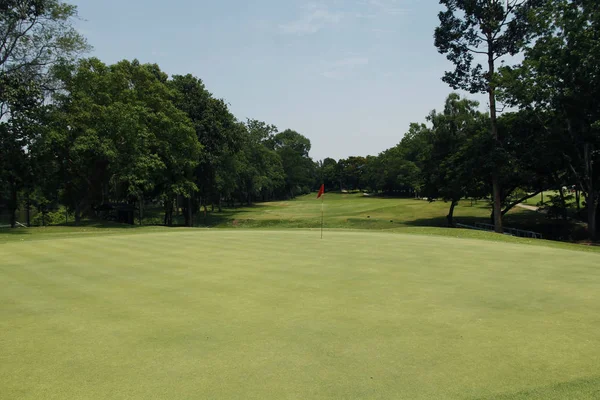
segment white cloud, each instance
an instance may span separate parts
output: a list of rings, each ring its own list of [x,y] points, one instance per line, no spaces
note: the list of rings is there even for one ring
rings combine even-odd
[[[328,26],[337,24],[342,21],[344,14],[341,12],[336,12],[332,11],[326,6],[313,3],[309,3],[304,8],[308,11],[297,20],[286,23],[279,26],[282,32],[288,34],[296,34],[300,35],[313,34]]]
[[[379,14],[383,13],[384,14],[393,16],[406,14],[405,13],[409,10],[400,6],[400,0],[362,0],[358,3],[366,6],[370,9]]]
[[[352,4],[335,0],[323,0],[320,2],[309,2],[304,4],[301,8],[303,11],[297,19],[279,25],[280,31],[286,34],[307,35],[316,33],[327,27],[341,23],[343,21],[348,21],[362,19],[375,19],[382,16],[396,16],[404,14],[409,10],[400,6],[401,0],[359,0]]]

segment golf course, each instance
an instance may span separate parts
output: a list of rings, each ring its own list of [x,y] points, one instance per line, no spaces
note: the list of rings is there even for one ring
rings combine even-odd
[[[269,223],[269,229],[228,228],[229,222],[217,229],[146,227],[50,227],[0,231],[0,383],[2,399],[361,399],[597,399],[600,393],[600,298],[600,253],[597,248],[539,240],[528,240],[470,230],[401,226],[396,229],[325,229],[322,241],[318,229],[291,229]],[[329,222],[346,220],[341,213],[368,213],[391,224],[410,214],[412,200],[387,200],[380,214],[366,206],[377,200],[338,196],[328,203]],[[306,199],[258,206],[257,216],[273,214],[284,208],[289,220],[296,209],[298,220],[319,211],[320,201]]]
[[[0,2],[0,400],[600,400],[600,0],[437,0],[170,1],[8,0]]]

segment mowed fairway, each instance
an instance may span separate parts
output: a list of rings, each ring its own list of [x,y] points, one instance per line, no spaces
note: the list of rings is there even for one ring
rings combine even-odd
[[[316,231],[184,230],[162,232],[0,243],[0,399],[600,399],[600,254],[547,247],[446,237],[367,232],[326,232],[322,241]]]

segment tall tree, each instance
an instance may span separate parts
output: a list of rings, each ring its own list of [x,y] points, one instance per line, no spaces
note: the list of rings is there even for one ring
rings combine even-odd
[[[598,239],[598,210],[600,206],[600,174],[597,167],[600,161],[600,83],[600,9],[596,0],[554,0],[547,3],[530,17],[530,25],[535,28],[535,40],[526,48],[524,62],[515,68],[506,67],[502,71],[507,88],[504,94],[515,105],[535,110],[539,113],[556,116],[551,124],[540,123],[547,131],[558,133],[560,150],[571,178],[586,195],[587,221],[589,234],[594,239]]]
[[[340,160],[339,165],[340,165],[341,179],[344,184],[345,188],[351,190],[361,190],[361,185],[362,180],[361,178],[364,172],[366,164],[366,160],[364,157],[356,156],[351,156],[346,159]]]
[[[38,85],[25,74],[16,71],[9,75],[4,75],[5,79],[10,78],[11,82],[4,86],[4,106],[10,109],[0,122],[0,201],[4,196],[10,216],[10,227],[16,227],[16,212],[19,206],[19,192],[31,183],[32,175],[31,154],[30,149],[42,126],[43,100],[43,95]]]
[[[427,162],[423,165],[422,173],[425,183],[425,194],[429,197],[440,198],[451,203],[447,218],[449,226],[454,226],[453,215],[455,207],[461,198],[475,194],[482,186],[481,182],[482,178],[481,172],[482,162],[481,157],[473,148],[477,143],[487,122],[487,118],[477,111],[478,102],[467,99],[461,99],[458,94],[454,93],[447,98],[443,113],[432,112],[429,117],[432,124],[432,135],[430,135],[430,152]]]
[[[285,186],[285,175],[281,158],[273,148],[273,138],[277,131],[275,126],[256,120],[249,120],[245,123],[247,130],[247,136],[243,143],[242,150],[236,156],[238,175],[237,196],[241,202],[252,203],[253,199],[258,198],[264,201],[272,199],[275,194],[282,191]]]
[[[336,172],[337,170],[337,160],[330,158],[325,158],[322,162],[320,166],[321,170],[321,180],[320,184],[324,184],[327,190],[332,190],[339,187],[339,177]]]
[[[234,156],[241,148],[243,131],[244,129],[231,113],[226,103],[221,99],[216,99],[208,92],[200,79],[189,74],[184,76],[173,76],[170,84],[178,93],[176,101],[178,108],[185,112],[193,122],[198,140],[205,147],[195,172],[195,177],[199,190],[195,197],[189,199],[185,209],[186,225],[191,224],[191,216],[197,211],[199,206],[205,207],[209,204],[220,203],[220,199],[227,193],[232,192],[235,179],[235,169]]]
[[[453,88],[465,90],[471,93],[487,93],[489,98],[490,116],[490,133],[495,142],[492,158],[497,159],[496,149],[501,148],[501,139],[498,134],[496,95],[497,80],[497,64],[503,56],[517,54],[520,50],[527,33],[526,15],[533,2],[526,0],[440,0],[440,4],[445,6],[446,10],[439,13],[440,26],[435,29],[435,45],[441,54],[446,54],[448,59],[455,65],[455,70],[444,73],[443,81]],[[495,231],[502,234],[501,195],[500,179],[497,167],[492,171],[493,207]],[[480,63],[475,61],[476,56],[485,58],[485,67]]]
[[[152,194],[162,200],[165,206],[165,223],[170,224],[172,220],[172,206],[176,196],[188,196],[197,189],[193,179],[193,169],[197,164],[201,149],[190,121],[186,114],[176,108],[172,101],[176,95],[167,84],[167,76],[155,65],[143,65],[136,61],[123,61],[109,67],[96,59],[83,60],[75,66],[67,66],[59,70],[58,74],[66,89],[55,96],[56,104],[55,120],[53,131],[48,140],[58,159],[64,160],[62,170],[65,177],[64,202],[74,211],[77,222],[83,213],[91,211],[95,205],[110,200],[130,201],[136,199],[141,205],[146,194]]]
[[[27,173],[31,170],[29,153],[26,149],[32,146],[35,121],[31,118],[36,112],[33,108],[40,108],[43,102],[43,89],[49,89],[52,75],[48,73],[50,68],[58,63],[72,60],[79,54],[88,48],[84,38],[71,26],[77,15],[76,7],[57,0],[5,0],[0,3],[0,119],[1,142],[0,156],[0,187],[8,190],[11,225],[15,226],[15,213],[19,202],[18,194],[27,182]]]
[[[309,139],[295,131],[288,129],[273,136],[271,143],[272,147],[281,158],[286,177],[286,191],[285,196],[293,198],[299,194],[310,192],[315,166],[309,155],[311,144]]]

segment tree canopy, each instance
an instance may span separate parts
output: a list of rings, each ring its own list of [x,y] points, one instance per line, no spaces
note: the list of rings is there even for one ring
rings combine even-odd
[[[597,100],[600,96],[600,12],[595,0],[440,0],[439,26],[433,32],[433,44],[454,66],[440,78],[458,93],[450,93],[441,109],[433,110],[398,134],[398,144],[375,155],[353,154],[341,159],[312,160],[310,132],[299,132],[288,126],[281,129],[264,120],[236,118],[225,99],[212,95],[201,78],[191,74],[169,75],[156,64],[145,64],[133,59],[107,64],[96,58],[83,58],[89,46],[73,25],[78,16],[76,7],[57,0],[11,0],[0,3],[0,208],[7,211],[12,227],[17,224],[17,210],[27,210],[27,225],[31,208],[44,215],[59,209],[79,223],[82,218],[97,218],[113,203],[134,211],[139,222],[194,225],[207,223],[207,213],[254,202],[293,198],[314,191],[324,184],[328,191],[367,191],[381,195],[418,197],[449,202],[448,226],[454,226],[454,208],[462,198],[486,199],[491,206],[490,216],[497,232],[503,232],[502,218],[511,208],[545,190],[558,190],[558,217],[584,219],[590,237],[597,240],[600,215],[600,108]],[[568,212],[564,187],[576,188],[578,213]],[[489,110],[469,98],[468,93],[487,93]],[[502,112],[497,104],[511,106],[510,112]]]

